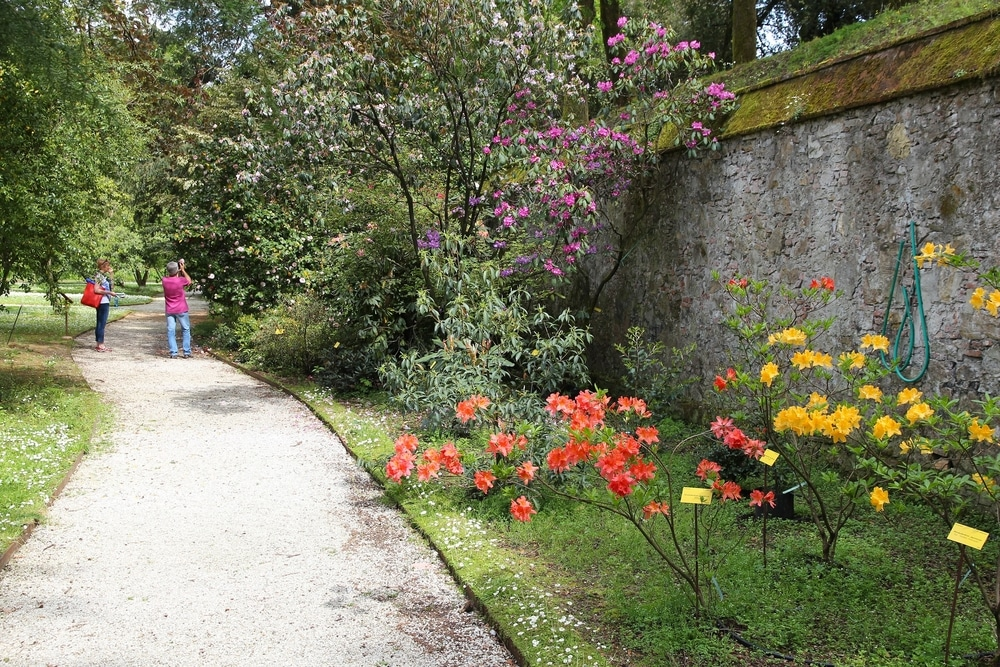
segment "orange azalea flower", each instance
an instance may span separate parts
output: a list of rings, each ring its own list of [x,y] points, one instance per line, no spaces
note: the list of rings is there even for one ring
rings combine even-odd
[[[715,388],[719,391],[724,391],[727,387],[727,381],[723,378],[721,376],[717,375],[714,380],[714,384]]]
[[[658,429],[654,426],[648,426],[646,427],[640,427],[636,428],[636,436],[640,442],[647,444],[651,444],[659,441],[658,436]]]
[[[634,411],[638,416],[646,418],[651,416],[647,404],[644,400],[637,398],[623,397],[618,399],[617,412],[623,412]]]
[[[653,479],[655,475],[656,468],[655,464],[638,459],[637,461],[630,466],[629,470],[633,477],[638,481],[649,481]]]
[[[603,423],[603,414],[599,416],[583,410],[575,410],[570,417],[570,429],[576,432],[580,432],[599,429]]]
[[[469,399],[458,403],[456,407],[456,417],[464,424],[475,418],[475,406]]]
[[[643,507],[644,520],[648,520],[656,514],[661,514],[668,517],[670,513],[670,506],[667,504],[654,501]]]
[[[766,494],[760,490],[754,489],[750,493],[751,498],[749,505],[753,507],[762,507],[763,503],[768,503],[772,509],[776,506],[774,491],[768,491]]]
[[[517,475],[525,485],[529,483],[534,479],[536,473],[539,468],[530,461],[524,461],[517,469]]]
[[[386,474],[389,479],[398,483],[405,477],[410,475],[415,464],[415,460],[412,454],[406,450],[393,456],[388,462],[386,466]]]
[[[528,522],[533,514],[537,513],[529,501],[523,495],[511,502],[510,511],[511,515],[517,520],[523,522]]]
[[[490,453],[503,456],[507,456],[513,451],[515,444],[515,439],[512,434],[500,433],[495,433],[490,436],[489,444],[485,450]]]
[[[394,449],[397,454],[404,451],[411,452],[415,452],[418,447],[418,439],[413,434],[403,434],[397,438],[394,444]]]
[[[426,482],[438,476],[440,468],[440,463],[429,461],[417,466],[418,478],[419,482]]]
[[[570,398],[557,393],[553,393],[547,398],[545,409],[552,415],[561,414],[565,416],[571,415],[575,409],[575,404]]]
[[[598,458],[595,466],[603,478],[609,479],[623,472],[628,456],[620,449],[617,448]]]
[[[616,438],[616,446],[622,450],[627,456],[634,456],[638,454],[640,450],[640,442],[628,434],[619,434]]]
[[[721,470],[721,466],[717,463],[703,458],[698,465],[695,472],[696,476],[705,481],[710,476],[713,480]]]
[[[488,471],[477,471],[474,475],[474,481],[475,485],[483,494],[487,494],[492,487],[496,478],[492,472]]]
[[[625,497],[631,494],[636,481],[629,473],[623,472],[613,477],[609,482],[607,486],[608,490],[620,497]]]
[[[723,502],[730,500],[739,500],[741,497],[741,487],[736,482],[730,481],[726,481],[721,486],[720,491]]]
[[[555,448],[547,454],[547,464],[551,471],[558,473],[568,470],[570,466],[570,462],[568,454],[566,450],[562,448]]]
[[[575,438],[571,438],[564,449],[567,459],[568,466],[574,465],[588,459],[594,449],[585,441],[579,441]]]

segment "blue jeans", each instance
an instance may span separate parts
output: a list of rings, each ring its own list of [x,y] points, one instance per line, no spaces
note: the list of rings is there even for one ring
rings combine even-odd
[[[104,343],[106,325],[108,320],[110,309],[110,303],[101,303],[96,310],[96,324],[95,331],[96,343],[100,345]]]
[[[182,345],[184,353],[186,356],[191,354],[191,342],[189,314],[185,311],[184,313],[170,314],[166,314],[167,324],[167,338],[171,356],[176,356],[178,353],[178,348],[176,340],[176,329],[178,322],[182,330]]]

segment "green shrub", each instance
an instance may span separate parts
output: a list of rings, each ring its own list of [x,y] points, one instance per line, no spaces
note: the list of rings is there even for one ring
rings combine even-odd
[[[583,350],[592,337],[586,329],[579,327],[568,309],[554,314],[536,302],[523,286],[504,277],[498,267],[468,259],[463,262],[445,258],[442,253],[428,253],[426,262],[435,284],[435,295],[423,290],[417,297],[417,312],[432,321],[435,335],[429,350],[421,345],[385,362],[379,369],[386,388],[404,410],[423,413],[427,428],[447,426],[454,421],[454,406],[475,393],[488,397],[507,418],[523,420],[540,411],[538,397],[560,390],[584,387],[590,381]]]

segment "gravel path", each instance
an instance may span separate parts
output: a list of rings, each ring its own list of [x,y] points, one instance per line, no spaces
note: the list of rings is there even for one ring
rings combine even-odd
[[[0,575],[0,665],[98,667],[175,665],[302,666],[338,665],[419,667],[510,666],[514,661],[479,617],[463,610],[466,603],[434,552],[410,529],[399,513],[379,503],[380,489],[352,461],[339,441],[300,403],[205,354],[174,360],[167,358],[162,301],[109,326],[106,339],[113,353],[94,352],[92,332],[79,337],[74,357],[90,385],[103,394],[117,418],[110,447],[85,459],[41,526]]]

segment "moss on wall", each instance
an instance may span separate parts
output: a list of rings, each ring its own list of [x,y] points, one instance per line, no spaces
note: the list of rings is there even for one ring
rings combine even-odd
[[[1000,18],[991,13],[971,20],[964,20],[920,35],[886,49],[862,54],[829,63],[808,72],[764,86],[737,92],[739,107],[728,119],[723,129],[722,137],[742,135],[800,120],[826,115],[852,108],[879,103],[925,90],[941,87],[972,78],[981,78],[1000,70]]]

